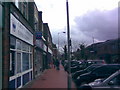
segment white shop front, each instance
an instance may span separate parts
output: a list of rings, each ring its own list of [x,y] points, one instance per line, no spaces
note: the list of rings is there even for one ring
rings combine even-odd
[[[9,88],[20,88],[29,82],[33,79],[33,34],[29,31],[26,26],[21,23],[23,22],[20,22],[18,18],[17,18],[12,14],[10,14],[10,67],[9,71],[10,69],[9,76]]]

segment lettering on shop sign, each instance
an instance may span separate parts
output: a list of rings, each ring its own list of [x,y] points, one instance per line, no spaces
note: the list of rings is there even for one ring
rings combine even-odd
[[[10,34],[11,34],[26,42],[32,45],[33,45],[33,35],[24,25],[11,14],[10,18],[11,16],[10,21],[10,26],[11,24],[10,30]]]

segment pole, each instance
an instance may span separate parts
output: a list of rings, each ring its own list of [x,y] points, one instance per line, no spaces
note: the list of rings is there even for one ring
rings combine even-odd
[[[70,35],[69,22],[69,11],[68,4],[68,0],[66,0],[66,4],[67,16],[67,35],[68,49],[68,67],[69,65],[68,72],[68,90],[72,89],[71,88],[71,72],[70,67],[71,65],[70,60],[71,62],[70,57]]]

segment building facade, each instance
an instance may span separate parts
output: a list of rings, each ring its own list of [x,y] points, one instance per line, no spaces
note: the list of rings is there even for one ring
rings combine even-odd
[[[49,27],[47,23],[44,24],[42,20],[42,12],[38,10],[36,5],[35,2],[26,2],[26,0],[23,2],[19,2],[16,0],[13,1],[15,2],[0,2],[0,54],[0,78],[3,78],[1,79],[0,80],[0,89],[3,88],[20,88],[32,81],[34,79],[41,74],[44,70],[48,68],[49,64],[52,59],[53,54],[52,43],[52,38]]]
[[[86,48],[87,54],[88,55],[89,55],[97,59],[102,59],[106,60],[107,63],[120,63],[120,61],[118,61],[119,57],[119,52],[120,54],[119,48],[120,46],[119,41],[120,43],[119,39],[111,39],[113,40],[108,40],[104,42],[96,43],[91,45]]]
[[[45,43],[47,47],[47,56],[46,63],[48,69],[49,67],[50,62],[51,64],[53,57],[52,59],[53,55],[52,42],[52,38],[48,24],[49,23],[43,23],[43,29],[44,29],[43,33],[43,37],[44,37],[46,42]]]
[[[3,88],[20,88],[25,85],[33,79],[33,45],[34,47],[33,40],[34,36],[32,27],[30,25],[28,21],[28,2],[22,2],[18,3],[12,2],[3,2],[4,10],[4,16],[5,16],[3,21],[4,27],[3,25],[4,32],[2,32],[3,34],[3,43],[2,43],[4,47],[3,48],[3,68]]]
[[[35,77],[39,76],[43,71],[43,43],[42,36],[42,32],[41,32],[43,28],[42,27],[43,24],[42,19],[42,12],[39,12],[36,5],[34,3],[34,15],[35,19],[34,17],[35,27],[34,25],[35,33],[35,41],[34,56],[34,71]]]

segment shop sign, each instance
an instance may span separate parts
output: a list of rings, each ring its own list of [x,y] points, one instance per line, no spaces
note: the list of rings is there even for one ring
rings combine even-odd
[[[11,24],[10,30],[10,34],[11,34],[26,42],[32,45],[33,45],[33,35],[24,25],[11,14],[10,17],[11,17],[10,20],[10,26]]]
[[[36,39],[42,39],[42,32],[36,32]]]

